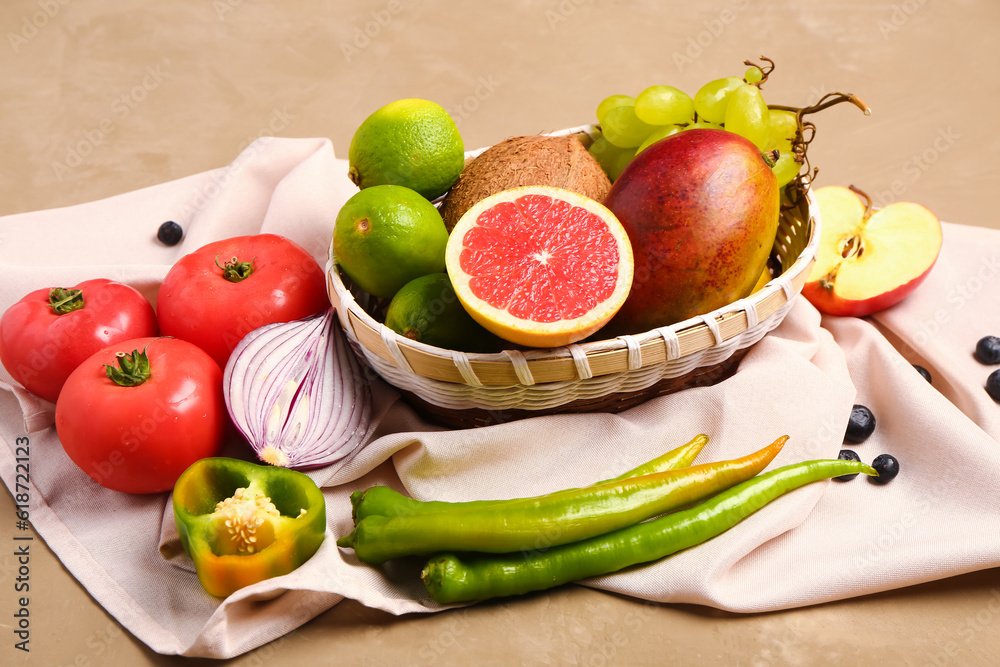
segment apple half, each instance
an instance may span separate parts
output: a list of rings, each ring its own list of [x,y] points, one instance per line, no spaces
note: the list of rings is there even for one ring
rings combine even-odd
[[[942,245],[942,231],[939,219],[924,206],[909,202],[896,202],[874,211],[870,198],[859,190],[837,186],[826,186],[815,191],[822,222],[816,262],[803,289],[803,294],[820,311],[827,314],[861,317],[887,308],[899,302],[909,294],[926,278],[937,259]]]

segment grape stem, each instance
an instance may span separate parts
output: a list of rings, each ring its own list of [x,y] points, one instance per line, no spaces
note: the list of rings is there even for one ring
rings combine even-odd
[[[815,124],[803,120],[803,116],[815,113],[844,102],[849,102],[861,109],[866,116],[871,115],[871,109],[865,102],[855,95],[850,93],[833,92],[822,96],[815,104],[805,107],[797,107],[782,105],[769,105],[770,109],[789,111],[795,113],[799,130],[798,136],[794,139],[792,149],[795,154],[796,161],[803,163],[807,166],[806,174],[798,176],[807,183],[811,183],[815,178],[817,170],[812,168],[807,158],[807,148],[815,134]]]
[[[866,116],[871,115],[871,109],[866,103],[854,94],[848,94],[837,92],[826,94],[816,103],[810,106],[802,108],[780,105],[770,105],[770,108],[795,112],[800,119],[804,115],[818,112],[835,105],[844,102],[849,102],[861,109]]]
[[[773,60],[761,54],[760,59],[767,62],[768,66],[762,66],[750,60],[745,60],[744,63],[747,67],[756,67],[761,71],[762,75],[761,80],[750,84],[759,87],[765,82],[767,81],[769,74],[775,69],[775,64]]]

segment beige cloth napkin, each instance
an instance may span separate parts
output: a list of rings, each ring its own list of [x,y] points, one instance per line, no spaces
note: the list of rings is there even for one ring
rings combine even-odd
[[[419,565],[399,562],[378,569],[363,565],[334,541],[351,528],[349,493],[374,484],[388,484],[418,497],[451,500],[532,495],[607,478],[706,432],[712,439],[699,461],[737,457],[787,434],[792,438],[772,466],[838,454],[852,403],[870,405],[879,420],[875,434],[856,449],[864,461],[889,452],[901,461],[900,477],[882,488],[861,477],[847,483],[821,482],[785,496],[713,541],[650,565],[583,583],[647,600],[694,603],[743,612],[783,609],[860,595],[1000,565],[1000,408],[982,389],[989,369],[971,357],[980,336],[1000,333],[999,232],[946,224],[944,252],[927,282],[903,304],[871,319],[825,318],[800,298],[781,325],[752,349],[734,376],[713,387],[691,389],[650,401],[625,413],[542,417],[469,431],[450,431],[424,423],[384,382],[374,384],[376,422],[367,447],[345,465],[308,473],[324,487],[328,508],[328,537],[318,553],[296,572],[246,588],[220,602],[204,593],[176,541],[168,493],[145,497],[120,494],[97,486],[64,455],[51,423],[51,406],[6,382],[0,398],[0,477],[13,488],[15,439],[28,436],[31,449],[30,517],[36,531],[92,596],[130,632],[161,654],[232,657],[289,632],[346,597],[395,614],[435,611],[417,578]],[[262,231],[283,234],[302,244],[324,263],[336,210],[355,191],[328,140],[264,138],[252,145],[228,167],[85,205],[0,218],[0,310],[33,289],[102,276],[129,282],[154,301],[159,282],[175,259],[214,239]],[[168,249],[155,242],[156,228],[167,218],[181,222],[187,233],[181,245]],[[44,239],[72,232],[79,243],[53,246]],[[934,373],[930,386],[911,367],[919,361]]]

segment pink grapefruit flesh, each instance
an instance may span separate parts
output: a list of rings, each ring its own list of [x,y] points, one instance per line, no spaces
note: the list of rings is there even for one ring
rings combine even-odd
[[[612,213],[598,202],[564,189],[542,186],[530,186],[503,191],[478,203],[463,216],[451,233],[446,253],[447,270],[460,301],[479,324],[508,341],[530,347],[556,347],[578,341],[594,333],[616,313],[629,293],[633,272],[632,250],[623,228]]]

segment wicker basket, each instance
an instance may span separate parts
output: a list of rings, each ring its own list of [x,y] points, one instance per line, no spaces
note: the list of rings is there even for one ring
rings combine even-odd
[[[377,374],[400,390],[407,401],[426,417],[451,427],[483,426],[530,416],[569,412],[619,412],[651,398],[685,388],[713,384],[731,375],[748,349],[780,323],[803,286],[816,255],[820,222],[818,208],[806,185],[800,185],[799,205],[783,210],[769,264],[773,278],[761,291],[710,313],[644,333],[550,349],[510,350],[493,354],[466,353],[434,347],[400,336],[375,319],[384,304],[348,284],[332,262],[332,246],[327,268],[329,292],[344,331],[356,352]],[[586,133],[593,137],[594,125],[563,130],[554,134]],[[482,151],[468,152],[470,158]]]

